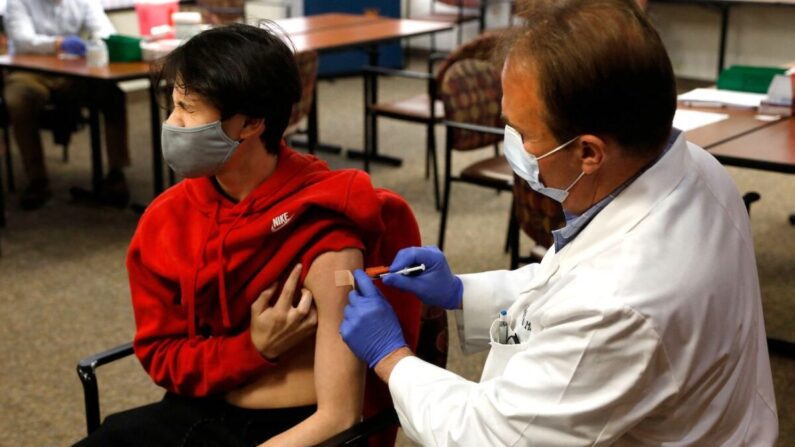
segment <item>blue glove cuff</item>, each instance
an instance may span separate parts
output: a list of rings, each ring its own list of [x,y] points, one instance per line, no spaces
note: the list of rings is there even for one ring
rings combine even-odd
[[[409,346],[402,338],[399,342],[397,341],[390,343],[383,349],[379,351],[378,355],[371,359],[368,365],[369,368],[372,369],[384,358],[390,354],[403,347]]]

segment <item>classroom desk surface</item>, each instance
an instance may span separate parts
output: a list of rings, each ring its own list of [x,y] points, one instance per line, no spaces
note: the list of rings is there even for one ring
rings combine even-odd
[[[748,109],[718,108],[691,107],[679,104],[678,109],[683,110],[691,110],[712,113],[728,114],[730,118],[685,132],[687,140],[703,148],[708,149],[725,142],[771,125],[773,122],[756,119],[757,111]]]
[[[709,151],[723,163],[728,165],[751,168],[784,173],[795,174],[795,118],[788,118],[755,131],[710,148]]]
[[[288,33],[297,51],[313,50],[318,51],[327,51],[358,46],[373,46],[386,41],[450,30],[453,26],[449,23],[380,17],[358,16],[366,20],[351,22],[345,25],[331,26],[326,22],[326,27],[314,28],[314,23],[324,19],[324,15],[305,17],[308,31],[297,34]],[[332,14],[337,17],[341,14]]]
[[[111,63],[105,67],[88,67],[84,58],[64,59],[50,55],[2,55],[0,59],[0,68],[18,69],[35,72],[81,78],[116,82],[128,80],[145,78],[149,77],[150,65],[146,62],[133,62]]]
[[[383,17],[372,15],[363,15],[340,13],[329,13],[309,16],[296,17],[276,20],[275,22],[282,31],[291,36],[301,34],[326,30],[336,28],[354,26],[383,19]]]

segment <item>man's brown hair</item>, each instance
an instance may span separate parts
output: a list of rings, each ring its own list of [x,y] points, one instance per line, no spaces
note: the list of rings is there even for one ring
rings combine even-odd
[[[509,54],[513,68],[534,70],[538,81],[537,93],[545,108],[542,115],[546,124],[558,141],[565,141],[578,135],[589,134],[613,138],[626,150],[642,156],[661,150],[669,136],[676,106],[676,87],[672,66],[659,35],[634,0],[539,0],[524,2],[522,15],[527,24],[515,35]]]

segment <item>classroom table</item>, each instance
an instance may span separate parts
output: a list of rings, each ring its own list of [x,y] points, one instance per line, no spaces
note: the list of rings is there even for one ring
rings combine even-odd
[[[88,67],[84,58],[63,58],[53,55],[0,55],[0,68],[17,71],[24,71],[66,77],[89,82],[87,103],[90,113],[89,117],[92,175],[92,190],[95,194],[99,192],[103,175],[102,156],[102,145],[100,135],[99,108],[95,94],[98,89],[90,87],[99,83],[117,82],[139,79],[148,79],[150,75],[150,67],[148,62],[133,62],[111,63],[105,67]],[[154,182],[154,191],[156,195],[163,191],[162,160],[160,153],[160,113],[155,90],[151,85],[149,91],[150,103]]]
[[[398,19],[368,14],[364,15],[337,13],[330,13],[304,17],[284,19],[275,21],[289,38],[297,51],[317,51],[321,53],[353,48],[364,48],[368,53],[369,58],[368,65],[378,66],[378,44],[399,39],[435,33],[452,29],[453,25],[448,23],[406,19]],[[311,153],[323,146],[318,142],[317,105],[317,88],[308,119],[308,146]],[[349,150],[348,155],[364,157],[366,167],[370,160],[392,164],[400,163],[397,159],[380,155],[376,153],[370,154]],[[370,82],[365,82],[365,98],[374,98],[374,85]]]
[[[741,5],[762,6],[784,6],[795,7],[795,0],[651,0],[658,3],[687,4],[712,6],[718,9],[721,17],[717,73],[719,76],[725,65],[726,40],[728,30],[730,11],[732,7]]]
[[[684,132],[689,141],[703,148],[707,149],[774,124],[777,121],[761,120],[756,118],[758,111],[753,109],[695,107],[679,103],[678,110],[690,110],[711,113],[717,113],[729,115],[727,119],[701,127]]]
[[[711,147],[709,151],[724,164],[734,166],[790,174],[795,174],[795,118],[787,118],[755,131]]]

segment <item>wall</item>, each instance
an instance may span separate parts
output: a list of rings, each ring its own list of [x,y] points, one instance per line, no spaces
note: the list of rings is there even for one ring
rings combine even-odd
[[[713,80],[717,73],[720,27],[720,13],[713,7],[694,5],[657,4],[652,0],[649,8],[649,12],[665,43],[678,76],[697,79]],[[734,64],[757,65],[778,65],[795,61],[795,7],[738,5],[731,9],[727,39],[725,66]]]
[[[716,74],[719,42],[720,16],[715,8],[700,5],[668,4],[657,3],[652,0],[649,8],[649,12],[665,43],[678,76],[696,79],[713,80]],[[732,7],[727,40],[726,64],[777,65],[795,61],[795,7],[771,6],[741,6]],[[119,32],[126,34],[137,34],[137,20],[133,11],[111,13],[111,19]],[[507,4],[492,4],[488,9],[487,22],[490,28],[507,26],[509,9]],[[256,1],[247,3],[247,14],[249,18],[268,17],[275,18],[281,16],[282,9],[259,5]],[[438,49],[449,49],[455,46],[455,32],[438,34],[436,41]],[[428,0],[410,0],[412,16],[428,13]],[[410,39],[411,47],[429,48],[431,42],[427,36]],[[464,26],[464,40],[474,37],[477,32],[477,23],[473,22]],[[301,1],[293,0],[295,16],[301,14]]]
[[[674,4],[663,4],[650,0],[649,12],[665,43],[678,76],[696,79],[713,80],[717,72],[720,26],[720,14],[716,8],[702,5]],[[777,65],[795,61],[795,7],[738,5],[731,9],[727,39],[726,64]],[[506,4],[495,4],[488,7],[487,23],[490,28],[507,26],[509,9]],[[427,13],[429,0],[410,0],[412,16]],[[443,33],[437,37],[437,48],[448,49],[455,43],[454,33]],[[465,25],[464,40],[474,37],[477,31],[477,23]],[[429,38],[416,38],[411,40],[412,47],[429,48]]]

